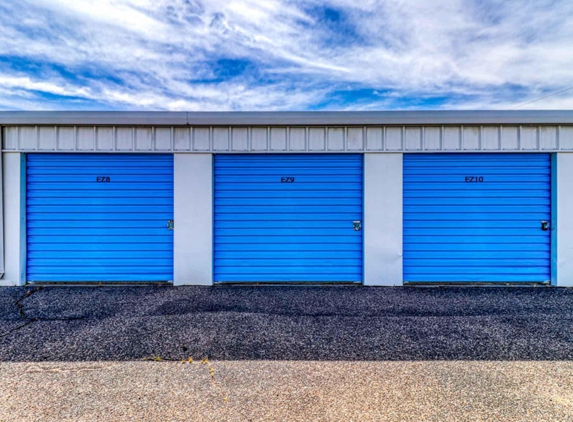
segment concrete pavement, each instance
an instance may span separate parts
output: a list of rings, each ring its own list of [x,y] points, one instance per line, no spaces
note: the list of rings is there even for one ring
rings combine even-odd
[[[566,362],[421,361],[417,362],[215,361],[204,364],[197,361],[190,364],[171,362],[78,362],[0,363],[0,382],[3,398],[0,404],[0,420],[7,421],[194,421],[454,421],[567,421],[573,419],[573,363]]]

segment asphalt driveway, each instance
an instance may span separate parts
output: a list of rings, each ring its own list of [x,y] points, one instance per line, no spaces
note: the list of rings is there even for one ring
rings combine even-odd
[[[395,288],[274,286],[158,287],[33,287],[0,289],[0,362],[128,361],[158,358],[179,361],[188,357],[222,360],[333,361],[524,360],[573,360],[573,290],[552,288]]]

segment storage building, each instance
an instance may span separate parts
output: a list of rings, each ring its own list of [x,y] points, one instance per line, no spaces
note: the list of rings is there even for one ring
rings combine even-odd
[[[573,188],[573,111],[391,111],[371,112],[0,112],[2,147],[2,258],[0,285],[35,283],[163,282],[178,285],[210,285],[214,283],[358,283],[374,286],[397,286],[409,283],[527,283],[573,286]]]

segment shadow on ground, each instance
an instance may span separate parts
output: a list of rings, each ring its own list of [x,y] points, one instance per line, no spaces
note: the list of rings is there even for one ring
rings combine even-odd
[[[223,360],[474,360],[573,360],[573,290],[549,288],[397,288],[333,287],[277,287],[217,286],[213,287],[86,287],[0,288],[0,361],[60,361],[135,360],[155,357],[178,360],[191,356]]]

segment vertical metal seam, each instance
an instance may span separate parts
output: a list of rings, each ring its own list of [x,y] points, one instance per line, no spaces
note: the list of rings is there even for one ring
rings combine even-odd
[[[478,149],[479,151],[483,151],[482,136],[483,129],[483,125],[481,125],[479,126],[478,139]]]
[[[190,132],[189,137],[190,135],[190,150],[188,151],[192,152],[196,151],[195,136],[195,130],[194,126],[190,126],[189,128]]]
[[[504,150],[502,143],[503,127],[501,124],[499,127],[498,125],[497,136],[498,138],[496,143],[497,145],[497,150],[500,150],[498,151]]]
[[[464,126],[462,125],[460,125],[459,130],[460,134],[459,135],[459,140],[460,144],[459,146],[459,150],[464,151],[465,149],[465,141],[464,130]]]
[[[214,153],[215,151],[213,137],[214,139],[213,131],[213,127],[211,126],[209,126],[209,147],[210,151]]]
[[[561,129],[561,125],[559,125],[557,126],[556,135],[556,150],[559,151],[560,151],[561,145],[560,147]]]
[[[39,139],[39,127],[37,124],[35,127],[36,145],[35,150],[38,151],[39,151],[40,140]]]
[[[74,126],[74,151],[77,152],[78,150],[78,131],[78,127],[76,126]]]
[[[518,127],[518,150],[522,151],[522,127],[520,124]]]
[[[384,126],[382,128],[382,143],[381,148],[382,146],[382,151],[384,152],[387,150],[386,145],[387,128],[388,127]]]
[[[421,149],[422,151],[426,151],[426,145],[425,132],[426,126],[421,126],[420,130],[421,142]]]
[[[252,128],[253,127],[249,126],[247,128],[247,151],[252,151]]]
[[[136,151],[136,143],[135,139],[136,135],[136,129],[133,125],[131,128],[131,151],[134,152]]]
[[[444,126],[440,126],[439,135],[439,150],[443,152],[444,150],[444,144],[443,140],[444,132]]]

